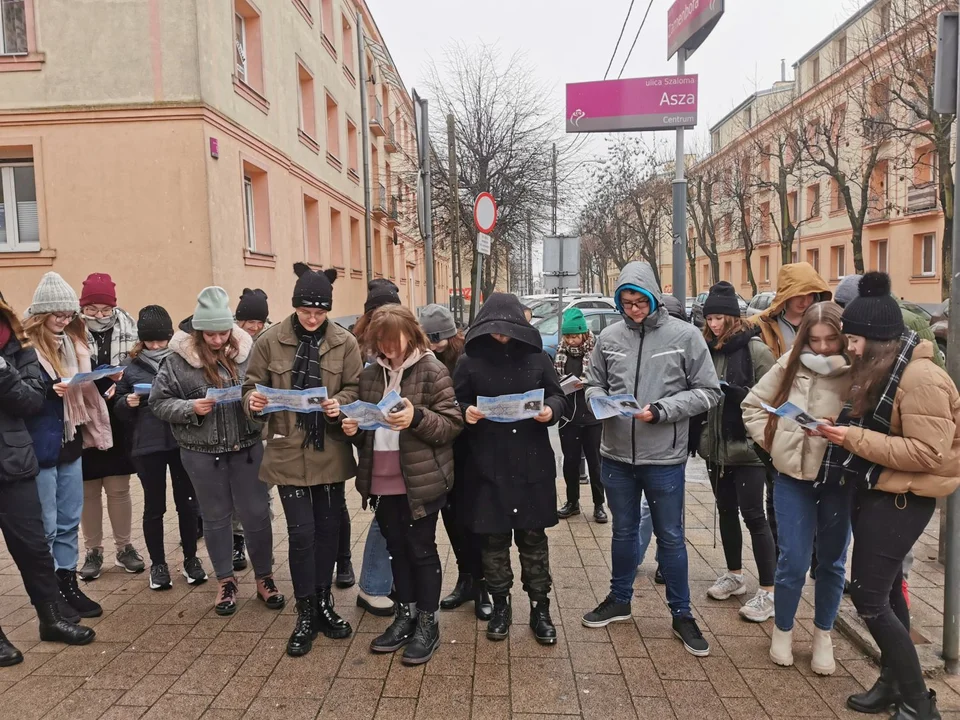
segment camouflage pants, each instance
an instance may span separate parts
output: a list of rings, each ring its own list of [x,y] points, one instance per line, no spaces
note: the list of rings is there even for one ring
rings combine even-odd
[[[510,533],[483,535],[482,561],[488,589],[492,596],[503,596],[509,594],[514,578],[511,565],[511,541],[515,540],[519,552],[523,590],[534,599],[546,598],[550,591],[552,581],[550,576],[548,542],[545,530],[523,530],[517,529]]]

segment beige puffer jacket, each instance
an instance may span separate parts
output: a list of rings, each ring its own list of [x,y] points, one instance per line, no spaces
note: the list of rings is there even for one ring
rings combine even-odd
[[[755,385],[742,404],[744,424],[750,437],[771,455],[774,466],[780,473],[799,480],[814,481],[818,476],[828,444],[825,438],[808,436],[801,426],[788,419],[779,419],[772,449],[765,446],[764,435],[769,414],[760,403],[772,405],[790,357],[788,353],[781,357],[771,370]],[[800,363],[788,400],[816,418],[837,418],[849,394],[850,384],[849,363],[823,375]]]

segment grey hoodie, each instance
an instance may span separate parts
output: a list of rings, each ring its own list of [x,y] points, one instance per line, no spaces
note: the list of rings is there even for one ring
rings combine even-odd
[[[617,417],[604,420],[601,454],[610,459],[635,465],[673,465],[685,462],[688,445],[688,419],[717,405],[721,396],[718,377],[705,341],[695,326],[670,316],[663,305],[661,292],[650,266],[644,262],[632,262],[624,267],[618,279],[617,298],[623,285],[635,285],[648,291],[657,302],[657,308],[639,325],[624,314],[624,322],[609,326],[602,331],[593,352],[586,383],[586,398],[606,395],[633,394],[641,405],[657,404],[661,412],[658,423],[645,423],[629,418]]]

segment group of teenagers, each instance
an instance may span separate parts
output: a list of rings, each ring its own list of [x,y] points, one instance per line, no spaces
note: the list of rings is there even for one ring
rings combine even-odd
[[[636,575],[651,535],[657,537],[657,562],[676,636],[694,656],[710,652],[691,610],[683,516],[686,457],[693,450],[706,460],[716,499],[727,570],[707,592],[717,601],[745,594],[740,516],[750,532],[760,587],[740,611],[747,621],[775,620],[770,655],[778,665],[793,664],[793,627],[808,569],[815,575],[812,670],[824,675],[835,672],[831,632],[844,588],[847,549],[853,537],[851,598],[882,651],[881,675],[871,689],[847,699],[851,709],[875,713],[894,708],[897,720],[938,718],[935,693],[926,687],[910,634],[903,564],[932,516],[936,501],[960,486],[960,397],[934,344],[911,328],[881,272],[844,280],[835,294],[806,262],[782,267],[772,307],[753,320],[744,320],[731,284],[715,284],[705,303],[703,332],[673,313],[648,263],[632,262],[622,269],[614,296],[623,320],[594,337],[577,311],[566,311],[556,360],[550,360],[516,296],[494,292],[464,335],[447,309],[430,304],[417,317],[401,305],[395,284],[375,279],[353,333],[330,320],[336,274],[297,263],[291,313],[269,325],[263,292],[245,290],[236,313],[222,287],[201,290],[194,313],[175,329],[162,306],[144,307],[136,323],[118,308],[109,275],[90,276],[80,298],[57,273],[45,274],[23,321],[5,304],[0,322],[0,526],[38,614],[42,639],[85,644],[94,631],[71,622],[103,612],[77,585],[78,527],[105,489],[115,537],[119,532],[110,503],[114,472],[86,491],[88,453],[126,452],[145,488],[144,533],[151,564],[150,587],[161,591],[172,583],[163,553],[163,516],[168,468],[179,517],[184,576],[190,584],[207,580],[196,554],[198,515],[217,582],[216,613],[230,616],[237,608],[237,532],[245,539],[260,602],[277,611],[286,603],[274,580],[270,488],[276,485],[289,533],[289,562],[297,613],[286,651],[295,657],[308,653],[316,637],[347,638],[353,629],[336,611],[331,586],[355,581],[343,543],[346,481],[351,478],[374,519],[366,539],[357,604],[394,620],[369,646],[374,653],[402,652],[404,664],[427,663],[440,643],[437,612],[472,602],[492,641],[506,639],[512,627],[511,545],[517,545],[532,634],[543,645],[555,644],[547,529],[572,514],[581,454],[587,456],[598,522],[613,519],[611,593],[581,620],[590,629],[629,619]],[[543,390],[543,407],[534,418],[495,423],[478,410],[478,398]],[[326,387],[326,398],[314,413],[272,412],[258,386],[292,391]],[[363,429],[340,408],[358,400],[375,404],[395,390],[403,400],[377,429]],[[442,515],[460,571],[454,591],[444,598],[435,526]],[[589,410],[590,398],[624,394],[637,398],[638,413],[597,421]],[[568,503],[557,511],[555,459],[547,427],[560,422]],[[68,383],[73,374],[109,364],[126,366],[124,372],[92,383]],[[805,427],[769,411],[789,401],[819,422]],[[207,391],[239,386],[241,401],[216,402]],[[91,521],[87,550],[102,553],[100,524]],[[118,539],[117,564],[131,554],[128,523]],[[3,637],[0,665],[23,659]],[[577,375],[581,386],[565,395],[559,376]]]

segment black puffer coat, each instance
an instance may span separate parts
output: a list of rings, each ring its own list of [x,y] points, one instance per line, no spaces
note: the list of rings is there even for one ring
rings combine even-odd
[[[40,471],[31,436],[26,427],[25,418],[39,413],[43,409],[45,397],[45,386],[41,378],[41,369],[34,349],[25,346],[26,342],[21,325],[14,312],[0,299],[0,320],[11,328],[10,338],[0,350],[0,357],[3,361],[0,368],[0,484],[32,479]]]
[[[135,384],[153,384],[157,376],[150,364],[138,356],[124,361],[125,371],[121,380],[117,383],[116,398],[114,409],[117,417],[128,426],[128,435],[131,439],[130,448],[131,457],[136,457],[175,450],[178,446],[171,429],[170,424],[157,418],[151,409],[148,395],[141,395],[139,406],[131,408],[127,402],[127,396],[133,392]]]
[[[459,360],[454,375],[456,397],[463,411],[477,402],[477,397],[513,394],[543,388],[545,404],[553,410],[551,423],[542,423],[532,419],[509,423],[481,420],[475,425],[466,425],[463,435],[468,443],[470,459],[463,476],[467,501],[467,525],[475,533],[506,533],[514,529],[540,529],[556,525],[556,464],[547,426],[558,421],[564,409],[565,398],[551,359],[543,352],[539,333],[525,320],[519,301],[512,295],[495,292],[483,306],[466,337],[465,353]],[[490,336],[495,333],[511,337],[510,343],[502,344]]]

